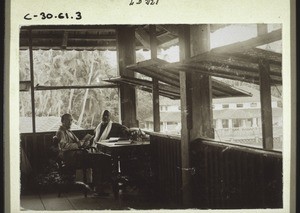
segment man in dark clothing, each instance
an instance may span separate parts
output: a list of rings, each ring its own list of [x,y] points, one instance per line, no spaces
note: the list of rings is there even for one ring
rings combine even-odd
[[[91,162],[94,162],[93,171],[93,175],[94,185],[96,188],[97,193],[94,195],[103,196],[109,195],[104,189],[111,183],[112,172],[111,163],[111,158],[106,155],[97,153],[95,154],[91,154],[90,157]],[[95,136],[93,142],[93,146],[96,147],[98,142],[103,142],[108,139],[113,137],[124,138],[128,138],[129,134],[129,129],[121,124],[112,122],[111,119],[111,114],[108,110],[104,110],[102,114],[102,120],[95,130]]]
[[[111,114],[108,110],[104,110],[104,111],[102,114],[102,121],[97,127],[95,130],[94,145],[97,141],[98,142],[108,139],[112,137],[117,137],[126,138],[129,136],[129,132],[128,128],[118,123],[115,123],[111,121]]]

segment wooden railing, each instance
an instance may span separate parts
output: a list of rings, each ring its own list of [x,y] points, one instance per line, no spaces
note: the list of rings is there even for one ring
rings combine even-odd
[[[204,209],[209,208],[278,208],[282,207],[282,153],[273,151],[266,151],[259,149],[236,145],[232,145],[207,139],[199,139],[191,143],[191,153],[190,158],[193,171],[192,177],[193,193],[193,207]],[[153,166],[158,188],[158,195],[168,203],[180,203],[181,193],[181,173],[179,169],[181,164],[180,145],[180,138],[163,135],[155,134],[150,136],[150,141],[152,149]]]
[[[191,161],[195,170],[193,189],[194,189],[194,201],[202,208],[278,208],[282,207],[282,155],[280,152],[270,151],[233,145],[201,139],[194,141],[191,145]]]
[[[180,203],[181,199],[181,164],[180,141],[180,137],[169,136],[155,133],[150,135],[150,139],[152,166],[152,170],[154,174],[155,184],[157,196],[160,198],[158,199],[167,203]]]
[[[269,151],[237,145],[233,145],[206,139],[199,139],[192,142],[190,155],[191,165],[194,169],[192,176],[193,193],[193,207],[204,209],[209,208],[213,209],[218,208],[278,208],[282,207],[282,152]],[[161,134],[151,134],[150,139],[151,157],[151,169],[153,173],[154,190],[158,198],[165,203],[171,203],[180,204],[182,195],[181,184],[181,158],[180,137],[168,136]],[[53,136],[56,132],[46,132],[42,133],[36,133],[36,140],[33,140],[33,133],[25,134],[21,134],[21,145],[25,152],[35,172],[40,172],[49,158],[49,149],[51,145]],[[73,131],[80,139],[87,133],[92,133],[92,129],[83,131]]]
[[[20,136],[21,142],[21,146],[23,149],[30,163],[34,173],[39,173],[43,168],[45,164],[49,159],[50,155],[50,148],[52,144],[52,139],[55,134],[55,132],[37,132],[39,133],[35,133],[35,135],[36,139],[34,141],[34,137],[33,133],[21,133]],[[90,134],[94,131],[92,130],[76,130],[78,131],[73,131],[78,138],[83,138],[85,134],[90,133]]]

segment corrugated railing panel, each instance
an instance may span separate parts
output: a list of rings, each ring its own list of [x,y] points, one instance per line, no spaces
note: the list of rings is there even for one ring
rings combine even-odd
[[[181,172],[180,167],[181,169],[180,139],[168,137],[169,136],[164,136],[150,135],[150,143],[151,145],[153,166],[152,166],[155,177],[157,181],[157,193],[161,199],[168,203],[174,203],[178,204],[181,200]]]
[[[199,140],[192,143],[192,151],[191,159],[192,165],[196,170],[193,180],[194,189],[193,196],[195,205],[199,208],[278,208],[282,207],[282,154],[278,152],[266,151],[238,146],[232,145],[233,146],[211,141]]]

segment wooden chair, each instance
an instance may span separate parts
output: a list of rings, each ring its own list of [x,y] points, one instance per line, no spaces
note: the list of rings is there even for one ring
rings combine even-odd
[[[78,189],[82,191],[85,197],[87,197],[87,193],[91,190],[87,183],[87,177],[86,175],[87,169],[91,167],[89,164],[88,157],[89,151],[93,153],[96,149],[93,147],[88,147],[76,149],[72,150],[62,151],[61,150],[57,136],[53,136],[53,146],[59,150],[59,153],[56,160],[58,167],[58,171],[60,175],[62,181],[59,185],[59,189],[58,196],[59,198],[63,192],[67,192],[71,189]],[[75,181],[75,174],[77,169],[81,169],[83,173],[83,181]]]

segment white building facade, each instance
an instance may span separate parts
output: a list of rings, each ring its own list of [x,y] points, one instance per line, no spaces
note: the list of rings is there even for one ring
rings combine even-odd
[[[259,91],[255,89],[247,87],[237,87],[252,94],[252,97],[236,97],[213,99],[213,125],[215,132],[215,140],[233,142],[245,141],[246,144],[251,143],[253,144],[261,142],[262,134],[261,108],[260,95]],[[180,100],[160,99],[160,110],[161,132],[169,134],[180,134],[181,128],[181,123]],[[281,143],[282,141],[282,102],[280,98],[272,96],[273,134],[275,143]],[[146,118],[146,129],[153,130],[153,117]],[[281,148],[281,144],[275,145],[279,149]]]

